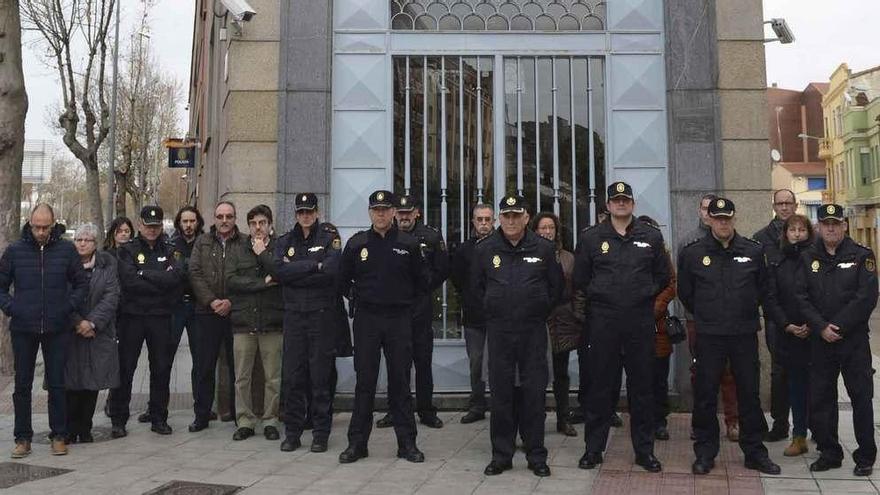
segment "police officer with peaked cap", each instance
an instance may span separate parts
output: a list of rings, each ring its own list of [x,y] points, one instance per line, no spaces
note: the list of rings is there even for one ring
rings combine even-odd
[[[148,349],[150,375],[150,398],[147,412],[152,422],[151,430],[162,435],[172,434],[172,430],[168,423],[169,385],[172,361],[168,350],[171,345],[171,325],[172,313],[181,296],[184,285],[184,271],[174,255],[174,248],[162,231],[164,216],[163,210],[157,206],[145,206],[140,213],[139,235],[130,242],[119,247],[118,266],[123,297],[120,312],[118,338],[120,365],[120,385],[111,395],[109,408],[112,424],[111,435],[115,438],[127,436],[126,426],[130,413],[129,408],[133,378],[144,341]]]
[[[809,425],[820,452],[819,458],[810,465],[810,470],[818,472],[840,467],[844,453],[838,439],[838,375],[842,376],[852,404],[855,437],[858,447],[851,453],[855,463],[854,476],[867,476],[871,474],[877,451],[874,435],[872,400],[873,396],[872,361],[869,339],[869,317],[877,305],[878,285],[875,256],[871,249],[858,244],[846,235],[847,223],[840,204],[823,204],[818,211],[818,238],[815,244],[801,255],[801,266],[796,283],[799,305],[811,332],[811,357]]]
[[[332,224],[318,222],[317,196],[312,193],[300,193],[295,198],[296,225],[289,232],[277,240],[274,255],[277,281],[282,285],[285,310],[282,366],[283,408],[282,418],[285,424],[286,437],[281,446],[281,451],[294,451],[301,445],[301,438],[309,411],[313,422],[311,452],[325,452],[332,422],[332,402],[334,381],[337,314],[337,280],[341,256],[341,241],[336,228]]]
[[[760,329],[758,306],[771,297],[767,282],[767,271],[762,247],[756,242],[739,235],[735,229],[735,206],[728,198],[716,198],[709,206],[709,234],[686,245],[678,255],[678,295],[687,310],[694,314],[696,325],[696,370],[692,424],[696,439],[694,445],[696,459],[692,466],[692,473],[700,475],[708,474],[714,466],[714,460],[719,451],[719,427],[717,417],[717,399],[721,375],[728,361],[735,380],[738,402],[740,429],[739,445],[745,456],[745,467],[768,474],[780,474],[780,467],[770,460],[761,436],[768,430],[761,408],[759,394],[760,372],[757,333]]]
[[[654,355],[655,324],[653,310],[655,297],[668,286],[671,276],[670,267],[662,234],[656,227],[636,219],[633,214],[635,204],[632,187],[624,182],[613,182],[607,189],[607,204],[609,219],[584,231],[578,241],[572,284],[586,296],[590,346],[587,366],[590,379],[584,410],[586,450],[578,465],[584,469],[591,469],[602,463],[619,387],[620,359],[624,360],[631,415],[631,437],[636,463],[652,473],[663,470],[653,451],[654,443],[652,379],[652,366]]]
[[[373,409],[380,362],[380,350],[385,353],[388,381],[388,402],[398,445],[398,456],[412,462],[424,462],[424,455],[416,446],[416,430],[410,386],[410,377],[412,362],[412,330],[413,306],[424,296],[430,277],[418,240],[405,232],[400,231],[394,223],[394,196],[390,191],[378,190],[369,196],[369,214],[372,225],[370,229],[358,232],[346,244],[342,257],[340,288],[354,306],[354,363],[356,378],[354,406],[348,431],[348,448],[338,456],[341,463],[351,463],[368,456],[367,446],[372,426]]]
[[[443,422],[437,415],[437,409],[433,404],[433,381],[432,364],[434,335],[432,326],[433,316],[432,294],[441,287],[449,275],[450,269],[449,258],[442,234],[439,230],[419,222],[421,209],[415,197],[408,195],[397,195],[396,200],[396,218],[399,229],[415,237],[419,242],[430,271],[430,280],[428,289],[420,300],[415,303],[413,310],[413,363],[415,372],[416,392],[415,409],[422,424],[434,428],[442,428]],[[375,423],[379,428],[392,426],[392,421],[389,413]]]
[[[471,269],[471,285],[476,300],[483,301],[488,340],[489,381],[491,390],[490,407],[490,432],[493,458],[483,472],[487,475],[497,475],[512,468],[516,434],[518,427],[523,438],[529,469],[538,477],[550,476],[544,439],[546,390],[548,378],[546,319],[561,297],[564,284],[563,273],[557,260],[555,244],[527,228],[529,219],[525,198],[517,195],[506,195],[499,204],[500,226],[495,235],[487,236],[477,243]],[[521,394],[517,421],[514,414],[516,376],[520,379]]]

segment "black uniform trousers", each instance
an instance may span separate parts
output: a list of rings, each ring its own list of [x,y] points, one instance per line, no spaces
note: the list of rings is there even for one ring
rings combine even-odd
[[[425,298],[416,305],[412,325],[412,340],[413,364],[415,372],[415,410],[421,416],[429,416],[436,415],[437,411],[433,404],[433,392],[434,386],[432,365],[434,338],[432,324],[431,298]]]
[[[311,418],[313,425],[312,435],[315,440],[326,441],[329,437],[332,420],[332,411],[333,389],[335,385],[335,348],[336,342],[334,309],[304,312],[285,311],[283,327],[282,384],[283,405],[282,418],[285,424],[286,435],[291,438],[298,438],[302,435],[307,417]]]
[[[205,314],[197,313],[196,318],[196,325],[191,329],[187,330],[193,357],[193,396],[195,421],[202,424],[208,423],[215,395],[217,361],[219,356],[221,345],[224,341],[229,341],[225,347],[231,354],[232,346],[232,336],[231,319],[214,314]],[[228,356],[228,363],[234,362],[231,356]]]
[[[349,445],[358,448],[366,448],[372,428],[375,396],[381,357],[380,351],[384,352],[387,372],[389,409],[399,448],[403,449],[415,446],[416,432],[412,397],[410,391],[410,378],[412,363],[412,313],[410,307],[385,307],[368,305],[361,303],[358,307],[354,320],[354,364],[356,379],[354,406],[348,432]]]
[[[518,429],[522,437],[527,459],[531,463],[545,463],[547,459],[547,450],[544,445],[546,388],[549,380],[547,357],[548,336],[545,322],[528,323],[524,322],[518,323],[516,330],[511,330],[506,323],[500,325],[489,322],[487,326],[488,344],[488,371],[490,391],[490,434],[492,446],[492,460],[501,463],[511,462],[515,451],[515,439]],[[519,387],[515,387],[517,371],[519,375]]]
[[[66,395],[67,417],[67,432],[70,437],[90,434],[93,426],[93,417],[95,412],[98,394],[98,390],[67,390]]]
[[[812,361],[810,379],[810,396],[809,425],[821,456],[830,460],[839,461],[843,459],[843,451],[838,439],[838,376],[842,374],[844,383],[851,400],[853,415],[853,426],[858,447],[852,454],[854,462],[859,465],[873,465],[876,459],[876,446],[874,435],[872,402],[873,392],[871,357],[868,332],[862,331],[855,331],[836,343],[828,343],[817,336],[812,339]]]
[[[780,331],[773,322],[768,321],[765,330],[765,337],[771,359],[770,406],[770,411],[774,427],[788,430],[789,426],[789,414],[790,410],[787,371],[785,366],[777,359],[776,350],[776,342],[781,338]]]
[[[130,403],[134,376],[144,342],[148,351],[150,379],[150,394],[147,412],[155,423],[167,422],[169,398],[169,386],[172,362],[168,350],[171,344],[171,315],[141,315],[123,314],[118,321],[118,347],[120,359],[120,386],[112,391],[109,398],[110,403],[109,411],[113,426],[125,426],[130,416]]]
[[[588,318],[590,333],[590,347],[587,358],[588,386],[584,416],[586,452],[605,452],[613,413],[620,393],[621,359],[626,372],[631,426],[631,439],[634,451],[638,455],[653,454],[654,442],[654,425],[652,383],[654,355],[654,321],[650,308],[642,315],[614,313],[603,314],[593,311]]]
[[[740,432],[739,444],[746,460],[766,458],[768,454],[761,438],[768,428],[760,405],[759,392],[760,369],[757,334],[721,335],[699,334],[699,325],[696,343],[696,372],[694,388],[694,406],[692,418],[692,425],[695,436],[694,451],[697,458],[712,460],[717,456],[720,448],[719,437],[720,432],[717,414],[717,401],[722,373],[729,362],[736,386]]]
[[[668,379],[670,367],[671,355],[663,357],[654,356],[653,369],[652,389],[653,401],[653,413],[654,417],[653,424],[654,429],[667,426],[667,417],[670,411],[669,403],[668,390],[669,386]]]

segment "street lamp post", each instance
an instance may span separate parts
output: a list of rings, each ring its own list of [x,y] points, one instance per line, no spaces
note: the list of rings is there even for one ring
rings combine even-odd
[[[119,57],[120,21],[120,10],[121,0],[115,0],[116,4],[115,35],[115,39],[113,53],[113,79],[111,103],[111,115],[109,165],[107,183],[107,223],[114,218],[115,196],[115,165],[117,138],[116,132],[117,122],[118,67]]]

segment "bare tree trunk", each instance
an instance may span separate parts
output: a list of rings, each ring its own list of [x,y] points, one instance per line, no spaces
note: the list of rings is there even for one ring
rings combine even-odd
[[[116,189],[115,210],[117,216],[126,216],[127,209],[126,205],[127,191],[126,187],[127,179],[127,175],[118,172],[115,172],[116,182]]]
[[[21,23],[18,0],[0,0],[0,251],[5,250],[8,245],[18,238],[20,219],[21,187],[25,124],[28,102],[23,77],[21,47]],[[0,373],[7,375],[13,374],[13,358],[7,318],[0,315]]]
[[[97,159],[93,157],[94,163],[87,164],[85,168],[86,172],[86,190],[90,191],[88,201],[88,205],[91,217],[91,222],[100,227],[104,222],[102,210],[102,204],[100,192],[100,176],[97,165]],[[99,227],[99,231],[104,230]],[[101,238],[103,243],[103,236]]]

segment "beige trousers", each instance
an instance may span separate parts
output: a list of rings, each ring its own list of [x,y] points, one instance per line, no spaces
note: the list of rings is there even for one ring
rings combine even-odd
[[[255,384],[253,378],[254,363],[258,354],[262,363],[265,380],[263,399],[262,427],[270,426],[279,427],[279,410],[281,375],[281,360],[283,345],[283,334],[278,332],[254,334],[234,334],[233,352],[234,356],[236,408],[238,427],[257,428],[258,418],[254,412],[253,397],[253,388]]]

